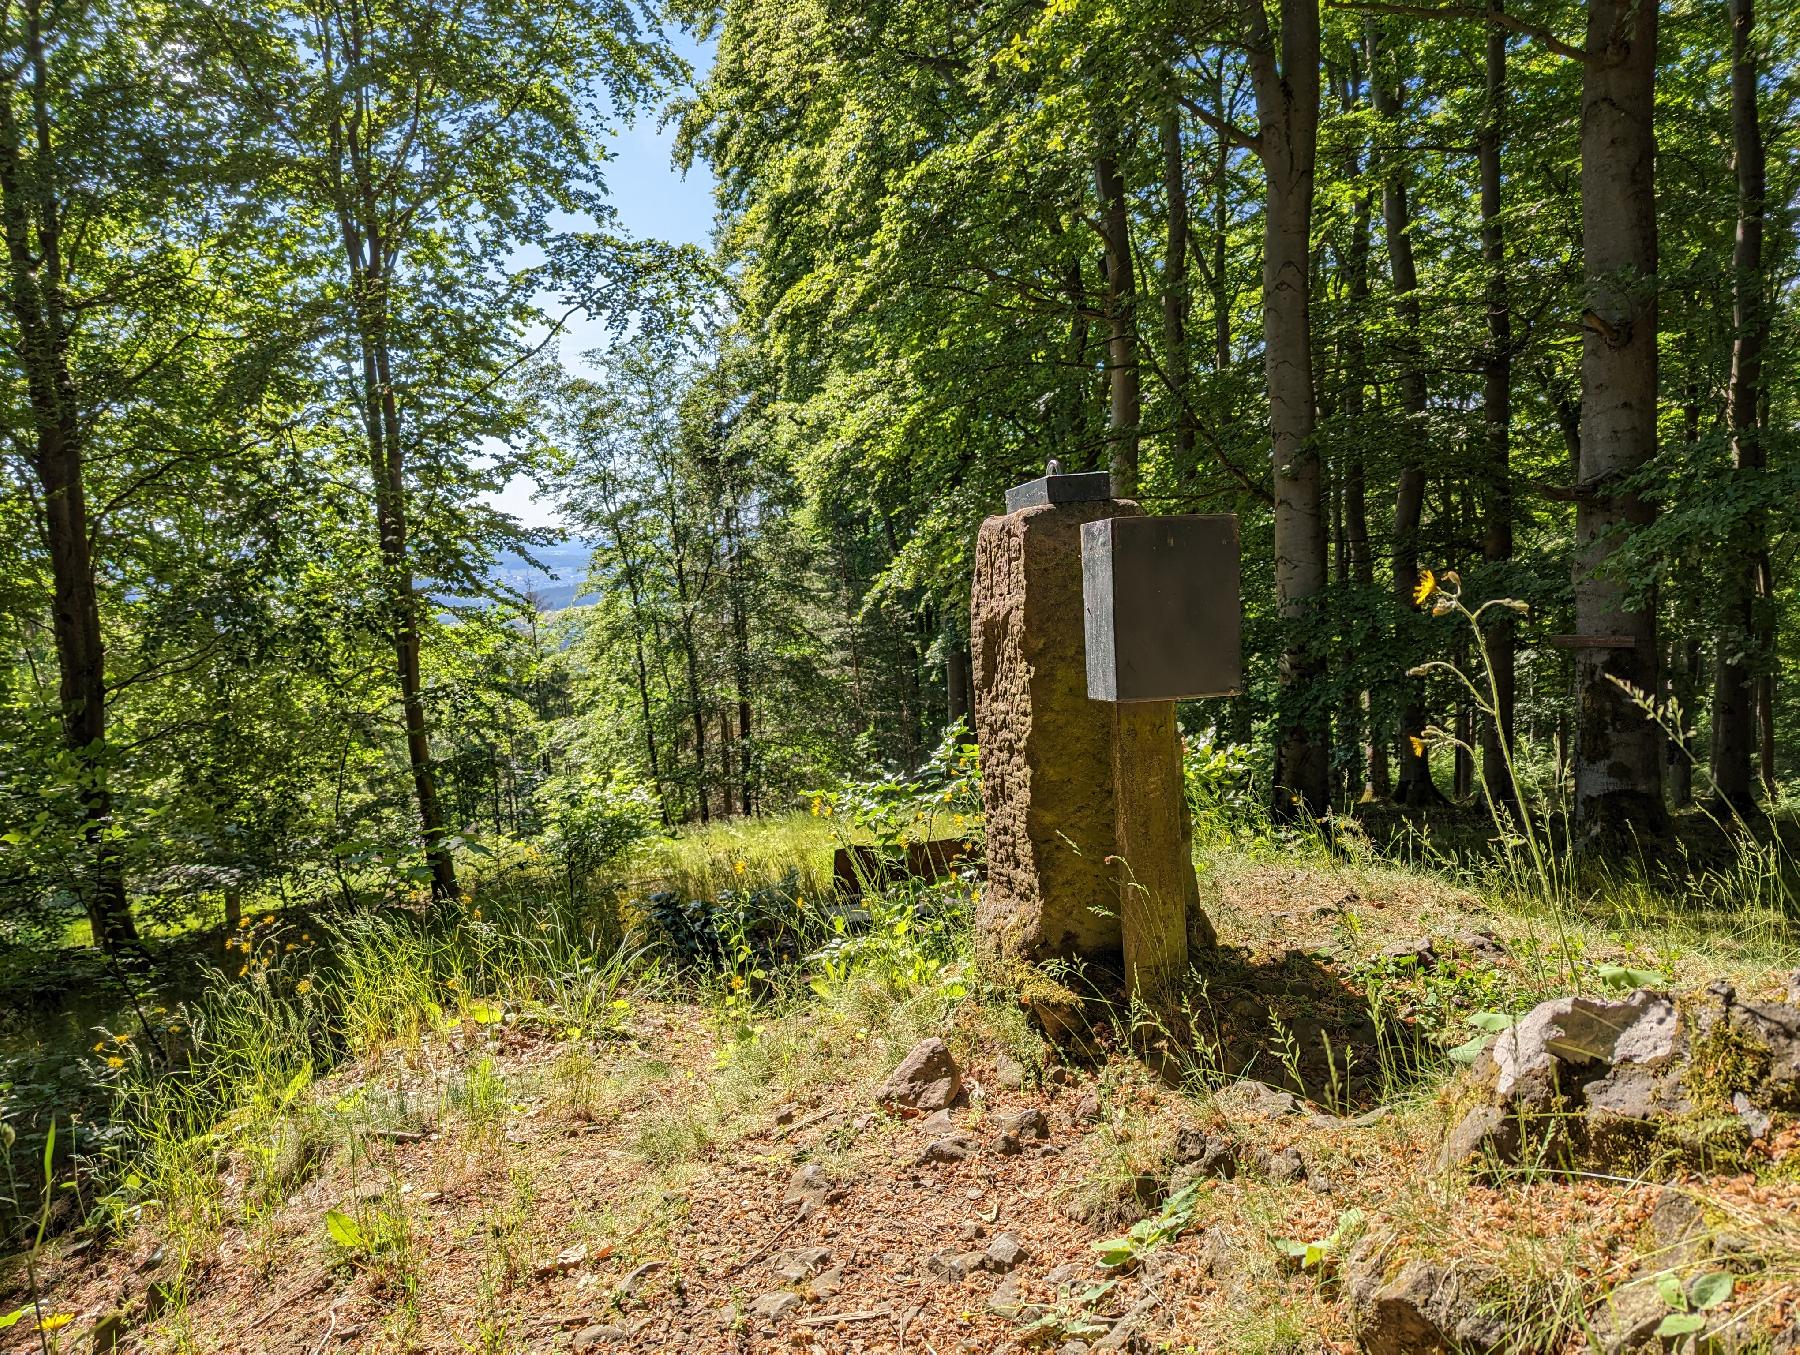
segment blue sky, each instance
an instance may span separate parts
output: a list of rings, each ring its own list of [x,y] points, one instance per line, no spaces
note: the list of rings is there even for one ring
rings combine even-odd
[[[684,175],[672,162],[673,128],[661,126],[661,109],[650,109],[614,137],[606,173],[607,191],[617,210],[619,227],[635,237],[705,245],[710,239],[714,219],[713,178],[704,164],[697,164]],[[534,485],[519,476],[492,500],[529,526],[560,525],[551,505],[533,502]],[[602,344],[603,327],[577,316],[563,337],[560,350],[565,366],[580,367],[583,353]],[[674,47],[693,67],[695,80],[703,78],[713,59],[710,45],[702,47],[684,33],[674,33]]]

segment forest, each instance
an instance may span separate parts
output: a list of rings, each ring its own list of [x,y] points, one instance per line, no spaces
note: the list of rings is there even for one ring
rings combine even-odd
[[[0,352],[10,396],[0,523],[0,1143],[0,1350],[97,1350],[1005,1349],[1800,1350],[1800,1239],[1789,1228],[1799,1080],[1800,553],[1800,13],[1748,0],[1033,0],[579,0],[0,0]],[[978,531],[1052,461],[1157,514],[1235,514],[1242,550],[1243,692],[1178,705],[1180,782],[1208,935],[1179,991],[1150,996],[1101,973],[1070,1028],[984,959],[983,669],[970,645]],[[634,231],[617,148],[648,128],[715,189],[704,246]],[[1618,1027],[1668,1010],[1670,1077],[1628,1155],[1582,1117],[1624,1095]],[[1533,1140],[1513,1079],[1533,1017],[1560,1001],[1545,1066],[1581,1132]],[[1409,1217],[1406,1185],[1462,1141],[1473,1095],[1492,1096],[1487,1169]],[[944,1233],[910,1271],[869,1272],[885,1198]],[[796,1257],[804,1233],[846,1261],[843,1191],[876,1213],[848,1276]],[[889,1093],[939,1036],[952,1087],[941,1105]],[[1030,1282],[1000,1240],[1037,1262],[1102,1248],[1094,1277]],[[989,1219],[978,1185],[996,1161],[1018,1197]],[[457,1228],[493,1243],[477,1262],[445,1249]],[[1604,1055],[1571,1031],[1603,1006]],[[312,1285],[264,1312],[290,1271]]]

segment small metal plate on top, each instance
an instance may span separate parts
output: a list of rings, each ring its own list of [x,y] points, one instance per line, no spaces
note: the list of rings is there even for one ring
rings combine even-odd
[[[1053,504],[1099,501],[1111,498],[1111,478],[1109,472],[1048,474],[1008,489],[1005,496],[1006,512],[1011,513],[1027,508]]]
[[[1237,694],[1241,689],[1241,610],[1237,519],[1229,515],[1113,517],[1083,524],[1082,537],[1087,693],[1091,699],[1115,702],[1170,700]]]

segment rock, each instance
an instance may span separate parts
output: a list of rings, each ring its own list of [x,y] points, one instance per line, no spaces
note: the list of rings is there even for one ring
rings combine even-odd
[[[1140,1329],[1163,1301],[1151,1296],[1138,1301],[1117,1320],[1108,1334],[1092,1345],[1094,1352],[1133,1352],[1149,1348],[1140,1333]]]
[[[1580,1079],[1558,1076],[1565,1071],[1625,1064],[1659,1067],[1673,1056],[1678,1023],[1675,1007],[1664,995],[1639,989],[1618,1002],[1575,995],[1543,1002],[1498,1035],[1489,1052],[1494,1072],[1494,1093],[1497,1101],[1538,1111],[1551,1108],[1560,1086]]]
[[[598,1350],[607,1346],[626,1343],[632,1339],[632,1334],[624,1328],[611,1325],[592,1325],[578,1331],[572,1339],[572,1350],[577,1353]]]
[[[785,1126],[794,1122],[799,1113],[799,1107],[791,1103],[786,1103],[776,1108],[774,1114],[774,1121],[777,1126]]]
[[[1263,1173],[1268,1180],[1277,1184],[1290,1184],[1305,1180],[1307,1176],[1307,1167],[1303,1157],[1297,1149],[1290,1147],[1265,1153],[1260,1162]]]
[[[927,1259],[926,1266],[927,1272],[947,1282],[960,1283],[970,1275],[983,1268],[986,1260],[984,1253],[979,1251],[957,1253],[941,1250],[931,1254]]]
[[[1225,1090],[1235,1095],[1252,1112],[1272,1119],[1299,1113],[1302,1108],[1297,1098],[1290,1093],[1261,1082],[1248,1079],[1240,1079]]]
[[[823,1270],[831,1255],[829,1248],[823,1247],[793,1249],[776,1253],[771,1263],[773,1271],[784,1280],[796,1282],[812,1278]]]
[[[1077,1263],[1060,1264],[1044,1275],[1042,1283],[1053,1292],[1079,1283],[1090,1274],[1089,1269]]]
[[[931,1037],[919,1042],[892,1072],[877,1093],[877,1099],[886,1104],[930,1111],[947,1108],[961,1091],[961,1073],[943,1039]]]
[[[1239,1263],[1236,1250],[1229,1237],[1221,1228],[1207,1229],[1201,1244],[1200,1255],[1200,1267],[1203,1274],[1214,1279],[1222,1279],[1237,1271]]]
[[[1020,1283],[1017,1277],[1009,1276],[1000,1282],[987,1300],[986,1308],[997,1315],[1005,1317],[1015,1317],[1023,1302],[1023,1296]]]
[[[810,1163],[801,1166],[791,1176],[783,1198],[783,1205],[794,1205],[812,1201],[815,1205],[824,1198],[830,1187],[829,1179],[821,1167]]]
[[[1654,1333],[1670,1310],[1650,1280],[1642,1280],[1620,1287],[1609,1294],[1590,1319],[1594,1345],[1600,1355],[1622,1355],[1635,1351],[1662,1350],[1663,1342]]]
[[[958,1231],[960,1240],[971,1242],[976,1241],[985,1236],[986,1230],[983,1224],[974,1220],[965,1220],[959,1227]]]
[[[1743,1091],[1733,1093],[1732,1100],[1733,1110],[1752,1140],[1766,1139],[1771,1126],[1771,1117],[1755,1106]]]
[[[1009,1134],[1021,1140],[1032,1139],[1044,1140],[1050,1137],[1051,1130],[1047,1115],[1040,1109],[1033,1107],[1008,1115],[997,1117],[996,1124],[1003,1134]]]
[[[1739,1042],[1767,1056],[1760,1087],[1733,1089],[1756,1093],[1752,1099],[1767,1107],[1786,1110],[1800,1110],[1800,1007],[1784,1003],[1741,1002],[1727,1005],[1727,1021]]]
[[[1381,957],[1399,961],[1410,961],[1416,969],[1434,969],[1438,962],[1438,956],[1431,939],[1426,936],[1416,936],[1395,941],[1384,947],[1380,952]]]
[[[965,1160],[977,1151],[978,1146],[973,1139],[964,1134],[956,1133],[932,1141],[925,1148],[919,1159],[920,1163],[951,1163]]]
[[[1500,1107],[1484,1104],[1471,1109],[1449,1133],[1439,1153],[1438,1162],[1440,1169],[1447,1170],[1463,1166],[1471,1159],[1483,1155],[1491,1145],[1503,1162],[1516,1156],[1518,1145],[1518,1123]]]
[[[1477,958],[1493,962],[1505,961],[1510,954],[1494,933],[1484,929],[1470,928],[1459,932],[1454,936],[1455,941]]]
[[[1238,1171],[1238,1146],[1230,1139],[1193,1126],[1184,1125],[1178,1129],[1174,1142],[1173,1155],[1175,1163],[1191,1168],[1192,1177],[1233,1179]]]
[[[1001,1052],[995,1059],[995,1085],[1001,1089],[1011,1091],[1022,1091],[1027,1082],[1027,1073],[1023,1065],[1009,1055]]]
[[[1090,1355],[1091,1348],[1087,1342],[1079,1340],[1070,1340],[1057,1347],[1056,1355]]]
[[[1084,1094],[1077,1102],[1074,1113],[1077,1120],[1083,1123],[1098,1123],[1101,1117],[1101,1107],[1097,1095],[1091,1091]]]
[[[765,1293],[755,1300],[750,1309],[753,1315],[769,1322],[778,1322],[790,1315],[802,1302],[801,1296],[791,1291],[784,1290]]]
[[[821,1296],[828,1296],[838,1293],[843,1287],[843,1265],[835,1265],[813,1277],[808,1287],[811,1293]]]
[[[991,1241],[985,1251],[984,1267],[993,1273],[1008,1274],[1027,1258],[1029,1253],[1017,1237],[1010,1233],[1002,1233]]]
[[[92,1328],[90,1349],[93,1355],[109,1355],[119,1349],[124,1337],[126,1326],[123,1314],[114,1312],[101,1317]]]
[[[1659,1193],[1651,1214],[1650,1227],[1655,1246],[1654,1259],[1657,1270],[1685,1268],[1703,1260],[1709,1251],[1707,1226],[1699,1207],[1689,1195],[1679,1189],[1665,1188]]]
[[[1380,1244],[1360,1244],[1347,1267],[1351,1305],[1357,1338],[1367,1355],[1409,1355],[1429,1351],[1488,1352],[1503,1347],[1507,1334],[1504,1322],[1485,1308],[1483,1299],[1490,1277],[1480,1269],[1455,1267],[1447,1263],[1414,1259],[1405,1261],[1389,1280]]]
[[[954,1121],[947,1110],[939,1110],[928,1115],[918,1122],[918,1127],[921,1132],[930,1135],[940,1135],[951,1132],[955,1129]]]

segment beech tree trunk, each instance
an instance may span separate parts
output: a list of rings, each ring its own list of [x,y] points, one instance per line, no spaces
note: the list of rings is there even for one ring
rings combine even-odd
[[[1104,247],[1106,313],[1109,329],[1108,354],[1109,392],[1109,467],[1114,498],[1133,499],[1138,491],[1139,429],[1141,414],[1140,374],[1136,349],[1135,302],[1135,271],[1130,247],[1129,218],[1124,182],[1115,158],[1104,153],[1095,159],[1095,183],[1100,204]]]
[[[1482,557],[1491,571],[1511,560],[1513,553],[1513,505],[1510,466],[1512,355],[1511,314],[1501,209],[1502,153],[1506,127],[1507,35],[1498,25],[1490,25],[1486,38],[1485,71],[1486,112],[1477,143],[1483,259],[1486,275],[1485,299],[1489,347],[1483,359],[1483,421],[1486,443]],[[1514,741],[1515,673],[1515,629],[1512,612],[1496,608],[1485,636],[1490,673],[1497,702],[1497,719],[1482,718],[1480,734],[1482,776],[1487,794],[1516,814],[1519,808],[1518,793],[1508,769],[1508,755]],[[1497,14],[1502,11],[1502,0],[1489,0],[1490,11]]]
[[[1329,712],[1325,694],[1326,658],[1317,615],[1327,584],[1326,516],[1316,430],[1310,315],[1310,233],[1320,97],[1319,13],[1317,0],[1280,0],[1280,38],[1272,33],[1263,0],[1239,0],[1259,121],[1256,148],[1266,176],[1262,309],[1274,492],[1274,566],[1278,612],[1286,632],[1279,667],[1280,708],[1274,778],[1274,809],[1278,816],[1323,815],[1329,810]]]
[[[73,881],[89,920],[94,944],[113,955],[139,942],[124,881],[123,863],[111,834],[113,803],[108,771],[105,656],[85,484],[85,446],[80,393],[68,358],[75,327],[66,303],[56,136],[48,115],[48,70],[38,11],[29,7],[23,64],[0,90],[0,219],[7,245],[7,305],[15,328],[11,340],[24,372],[31,462],[42,496],[44,537],[52,575],[52,630],[57,657],[62,738],[80,778],[76,789],[83,853]],[[22,85],[29,95],[35,119],[28,131],[17,123],[15,92]]]
[[[1581,138],[1583,247],[1588,309],[1583,317],[1582,393],[1573,586],[1577,635],[1584,643],[1575,650],[1575,829],[1583,850],[1641,841],[1665,831],[1661,732],[1619,684],[1649,696],[1658,690],[1659,653],[1653,588],[1638,593],[1611,568],[1623,535],[1653,522],[1655,508],[1623,483],[1655,455],[1657,434],[1657,337],[1654,94],[1658,5],[1637,0],[1589,0]]]
[[[1392,171],[1384,177],[1382,200],[1384,231],[1401,337],[1402,364],[1398,383],[1401,406],[1401,462],[1397,478],[1392,539],[1391,584],[1403,634],[1419,607],[1413,600],[1419,577],[1419,544],[1426,485],[1425,419],[1427,392],[1419,334],[1420,313],[1417,270],[1410,235],[1410,206],[1405,180]],[[1431,775],[1429,757],[1420,738],[1428,721],[1423,680],[1404,676],[1415,660],[1410,644],[1403,644],[1399,687],[1401,702],[1396,745],[1399,771],[1394,796],[1405,805],[1427,805],[1443,801]],[[1398,74],[1391,85],[1384,83],[1376,25],[1370,20],[1366,29],[1371,94],[1375,110],[1384,119],[1396,119],[1401,111]]]
[[[1187,334],[1190,305],[1188,252],[1189,216],[1180,106],[1172,91],[1165,104],[1161,131],[1167,213],[1163,289],[1163,318],[1169,382],[1174,402],[1172,449],[1176,474],[1184,476],[1194,468],[1196,433],[1194,415],[1189,397],[1191,366]]]
[[[1731,105],[1738,213],[1734,252],[1734,331],[1727,411],[1735,476],[1753,491],[1767,464],[1759,427],[1762,358],[1767,327],[1761,270],[1766,188],[1765,154],[1759,119],[1753,0],[1728,0],[1732,32]],[[1729,537],[1724,571],[1725,593],[1716,650],[1711,769],[1716,794],[1725,809],[1748,815],[1755,807],[1756,711],[1762,680],[1772,680],[1772,605],[1766,590],[1770,573],[1766,520],[1760,511],[1749,514]]]

